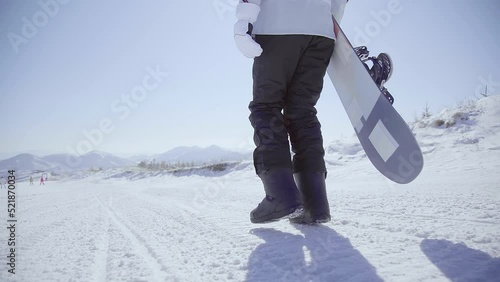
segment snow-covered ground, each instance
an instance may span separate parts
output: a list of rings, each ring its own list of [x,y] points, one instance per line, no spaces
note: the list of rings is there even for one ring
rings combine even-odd
[[[16,222],[16,275],[8,273],[7,191],[0,192],[0,257],[0,281],[361,281],[500,281],[500,96],[494,96],[450,110],[412,125],[425,154],[425,166],[421,175],[407,186],[390,183],[374,169],[356,143],[350,139],[335,141],[328,149],[327,159],[329,174],[327,181],[332,222],[318,226],[293,225],[286,221],[261,225],[250,224],[249,213],[263,197],[263,189],[250,163],[241,163],[224,172],[212,173],[191,172],[174,174],[121,169],[111,169],[98,172],[81,172],[49,180],[45,186],[31,186],[24,180],[17,185]],[[455,124],[447,128],[437,120]]]

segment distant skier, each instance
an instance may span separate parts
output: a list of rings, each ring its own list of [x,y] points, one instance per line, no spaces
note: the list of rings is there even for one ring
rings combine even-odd
[[[40,179],[40,184],[38,185],[45,185],[44,180],[44,178],[43,175]]]
[[[33,177],[31,175],[30,177],[30,186],[34,185],[33,181]]]
[[[3,190],[3,188],[7,188],[6,183],[7,185],[7,183],[6,179],[2,176],[1,178],[0,176],[0,186]]]

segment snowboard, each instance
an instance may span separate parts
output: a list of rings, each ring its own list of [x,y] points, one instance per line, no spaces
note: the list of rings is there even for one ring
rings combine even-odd
[[[423,169],[423,156],[419,146],[410,128],[401,116],[385,97],[375,83],[361,60],[356,54],[353,47],[336,21],[333,18],[336,37],[335,48],[328,67],[327,72],[338,94],[361,144],[367,156],[377,170],[389,179],[397,183],[406,184],[414,180]]]

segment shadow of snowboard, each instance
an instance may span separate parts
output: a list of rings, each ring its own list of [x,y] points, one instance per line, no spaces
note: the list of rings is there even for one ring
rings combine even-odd
[[[427,239],[421,242],[421,249],[433,264],[437,266],[446,277],[455,282],[462,281],[487,281],[496,282],[500,281],[500,258],[493,258],[489,255],[481,251],[469,248],[465,245],[460,243],[453,243],[447,240]]]

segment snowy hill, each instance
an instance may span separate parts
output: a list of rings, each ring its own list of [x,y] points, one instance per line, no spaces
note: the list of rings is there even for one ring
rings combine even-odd
[[[43,171],[50,170],[60,170],[61,168],[60,164],[56,162],[52,162],[48,160],[43,159],[31,154],[19,154],[19,155],[0,161],[0,171],[13,169],[18,170],[39,170]]]
[[[51,154],[53,155],[48,155],[41,158],[48,161],[49,161],[53,163],[57,163],[61,166],[66,170],[76,169],[80,169],[79,167],[75,165],[78,161],[78,157],[74,155],[68,154]]]
[[[56,154],[40,157],[30,154],[20,154],[14,157],[0,161],[0,171],[15,168],[18,170],[33,170],[56,171],[81,170],[89,169],[127,167],[136,166],[139,161],[147,159],[155,159],[157,162],[164,161],[168,163],[176,163],[178,162],[189,163],[193,162],[197,164],[210,163],[214,163],[222,161],[229,162],[249,160],[251,155],[250,153],[242,153],[230,151],[217,146],[211,146],[206,148],[194,147],[177,147],[165,153],[153,156],[140,155],[129,158],[121,158],[108,153],[97,151],[90,152],[81,156],[77,156],[68,154]]]
[[[195,162],[196,163],[210,163],[222,161],[239,161],[244,160],[249,158],[250,154],[247,154],[230,151],[214,145],[210,146],[211,147],[201,148],[196,146],[190,147],[178,147],[156,156],[153,158],[157,161],[164,161],[168,163],[182,162],[187,163]]]
[[[45,186],[30,186],[23,180],[16,185],[20,201],[16,208],[21,226],[22,244],[15,255],[23,260],[17,265],[15,277],[7,273],[7,263],[0,270],[0,281],[352,281],[356,282],[373,281],[500,281],[500,137],[500,96],[493,96],[476,101],[471,101],[410,124],[424,152],[425,166],[420,176],[410,184],[400,185],[390,182],[374,169],[354,138],[346,138],[330,143],[327,149],[327,190],[332,218],[331,222],[317,226],[292,225],[287,220],[259,225],[250,223],[249,213],[263,199],[264,191],[250,161],[223,166],[224,171],[203,168],[183,170],[179,173],[144,170],[137,168],[115,168],[98,171],[74,171],[68,176],[49,180]],[[9,229],[0,227],[0,238],[9,238]],[[0,202],[7,203],[7,193],[0,193]],[[0,213],[0,221],[6,222],[8,213]],[[53,240],[56,233],[61,240]]]
[[[93,151],[81,156],[81,163],[78,167],[82,169],[95,168],[108,168],[121,167],[134,166],[137,164],[130,160],[118,157],[108,153],[97,151]]]
[[[424,154],[424,161],[428,162],[429,160],[436,161],[426,164],[424,169],[434,169],[440,171],[448,169],[454,169],[458,171],[462,169],[476,170],[481,168],[481,163],[493,157],[500,159],[500,96],[490,96],[477,101],[473,100],[469,100],[459,104],[458,106],[446,109],[437,114],[422,118],[422,119],[411,124]]]
[[[420,145],[425,157],[424,161],[434,157],[448,159],[451,163],[459,154],[460,156],[463,152],[466,156],[468,151],[473,151],[477,154],[489,154],[493,151],[500,151],[500,96],[496,95],[483,98],[479,100],[468,99],[454,107],[447,108],[436,114],[430,114],[421,118],[416,121],[408,123]],[[351,137],[345,137],[341,139],[332,141],[326,148],[326,160],[333,164],[338,164],[344,162],[348,162],[359,161],[367,157],[366,156],[354,133]]]
[[[418,138],[423,141],[425,147],[434,141],[439,141],[440,147],[456,147],[456,145],[472,145],[479,150],[500,150],[500,139],[498,134],[500,133],[500,96],[489,96],[477,101],[471,100],[467,100],[452,108],[446,109],[435,115],[431,115],[411,124]]]
[[[43,157],[39,157],[29,154],[21,154],[5,160],[0,161],[0,171],[14,168],[17,170],[22,170],[27,171],[31,170],[54,171],[63,171],[96,168],[109,168],[133,166],[137,164],[130,160],[121,158],[104,152],[93,151],[79,157],[67,154],[54,154]]]

